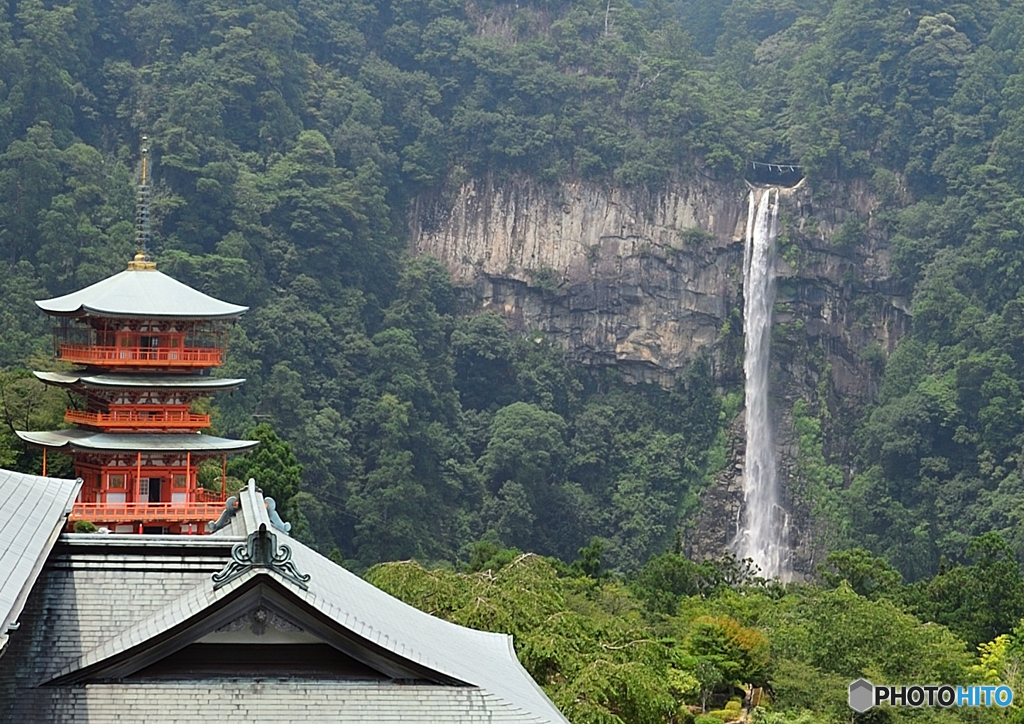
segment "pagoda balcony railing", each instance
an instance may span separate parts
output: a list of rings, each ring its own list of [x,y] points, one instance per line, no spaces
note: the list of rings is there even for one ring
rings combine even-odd
[[[217,520],[224,508],[224,502],[183,502],[181,503],[76,503],[69,518],[71,522],[81,520],[96,523],[179,522],[203,522]]]
[[[73,363],[109,366],[144,367],[195,367],[220,366],[222,359],[222,350],[218,348],[152,347],[135,347],[103,346],[63,343],[58,345],[58,356],[61,360]]]
[[[70,423],[107,428],[123,428],[194,429],[210,427],[210,415],[164,410],[145,411],[137,410],[123,410],[104,413],[67,409],[64,420]]]

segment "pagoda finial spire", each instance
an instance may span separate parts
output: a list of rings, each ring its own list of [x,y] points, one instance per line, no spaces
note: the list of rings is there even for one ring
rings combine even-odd
[[[150,194],[148,160],[148,136],[142,136],[140,181],[137,188],[136,229],[136,238],[137,252],[133,260],[128,265],[129,270],[152,270],[156,268],[156,263],[148,259],[148,245],[150,238],[149,209],[149,198]]]

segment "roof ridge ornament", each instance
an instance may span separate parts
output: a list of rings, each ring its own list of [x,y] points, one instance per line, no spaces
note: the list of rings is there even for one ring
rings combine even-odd
[[[148,136],[142,136],[140,181],[137,188],[136,207],[136,240],[137,252],[134,258],[128,265],[128,270],[156,270],[156,263],[148,258],[148,245],[150,238],[149,207],[150,194],[148,160]]]
[[[292,555],[291,548],[284,544],[278,545],[276,535],[269,531],[265,523],[261,523],[258,530],[249,535],[245,543],[237,543],[231,550],[231,559],[222,570],[212,576],[214,591],[256,568],[266,568],[274,571],[304,590],[308,589],[309,574],[299,573],[291,559]]]
[[[273,497],[265,497],[264,502],[271,525],[286,534],[290,532],[292,526],[290,522],[284,522],[277,510],[277,504]]]
[[[230,521],[240,508],[240,504],[238,496],[230,496],[225,502],[225,507],[217,521],[209,521],[206,525],[206,533],[212,533],[227,526]]]

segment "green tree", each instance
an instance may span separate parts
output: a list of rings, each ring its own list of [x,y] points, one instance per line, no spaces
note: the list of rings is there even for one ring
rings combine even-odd
[[[489,443],[481,461],[483,472],[494,485],[507,480],[515,481],[535,495],[560,475],[566,452],[563,436],[566,428],[565,421],[556,413],[544,411],[535,405],[523,402],[516,402],[497,411],[491,426]]]
[[[883,559],[875,557],[863,549],[857,548],[849,550],[832,552],[827,556],[826,561],[819,569],[819,575],[824,583],[831,587],[837,587],[845,582],[858,595],[873,599],[884,597],[899,600],[902,583],[902,576]]]
[[[947,626],[974,646],[995,639],[998,635],[1009,632],[1024,616],[1024,577],[1013,552],[999,534],[991,532],[973,539],[967,547],[967,556],[973,561],[968,565],[957,565],[927,581],[918,582],[908,592],[907,603],[924,618]]]
[[[266,497],[272,497],[278,505],[278,511],[284,519],[291,514],[292,500],[301,490],[303,470],[289,443],[281,439],[269,423],[260,423],[247,434],[246,439],[259,441],[259,445],[251,452],[231,460],[228,467],[228,475],[243,480],[254,479]]]
[[[637,573],[630,585],[636,596],[645,601],[651,611],[667,614],[674,613],[680,597],[697,595],[702,592],[702,568],[679,554],[670,552],[651,558]]]
[[[661,722],[673,715],[679,706],[671,692],[670,661],[666,645],[652,638],[638,614],[638,607],[618,584],[609,580],[596,590],[588,584],[589,596],[578,591],[585,579],[560,579],[552,565],[537,556],[524,553],[496,570],[489,568],[478,573],[454,573],[443,570],[427,570],[412,562],[382,564],[367,572],[367,580],[413,605],[429,608],[435,615],[471,627],[512,634],[516,642],[517,656],[570,720],[584,724],[603,722],[637,722],[643,724]]]

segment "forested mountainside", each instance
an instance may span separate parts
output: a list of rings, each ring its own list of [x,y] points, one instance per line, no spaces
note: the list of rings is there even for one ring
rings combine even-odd
[[[867,217],[850,216],[826,241],[840,250],[873,233],[891,243],[891,265],[911,296],[912,331],[891,356],[878,349],[874,364],[885,373],[873,406],[838,428],[850,439],[835,444],[827,404],[810,399],[804,415],[825,431],[816,468],[841,545],[865,544],[914,579],[964,559],[968,539],[999,530],[1019,555],[1022,427],[1020,291],[1021,121],[1019,43],[1024,13],[1017,2],[923,3],[896,9],[883,2],[472,3],[372,2],[225,3],[164,1],[136,4],[24,1],[10,4],[0,27],[0,231],[3,250],[0,363],[13,370],[47,351],[45,321],[30,300],[73,290],[113,272],[131,255],[132,177],[140,136],[148,133],[156,163],[155,252],[162,269],[216,296],[252,307],[235,339],[228,373],[249,377],[245,390],[218,405],[220,430],[239,435],[261,420],[290,443],[305,471],[295,510],[320,546],[365,565],[393,557],[452,559],[481,536],[566,557],[595,536],[605,538],[613,565],[628,568],[665,549],[723,456],[723,430],[737,408],[697,358],[674,392],[620,385],[614,370],[595,373],[568,366],[543,334],[508,339],[494,319],[463,315],[457,291],[435,263],[403,257],[410,198],[489,173],[656,188],[671,177],[710,177],[738,185],[754,160],[796,163],[819,198],[865,181],[881,204]],[[30,468],[33,456],[6,436],[4,460]],[[27,426],[53,425],[57,403],[32,410]],[[683,242],[702,244],[697,229]]]
[[[396,558],[462,565],[467,573],[428,572],[411,563],[371,569],[373,580],[445,616],[520,634],[531,671],[578,721],[686,720],[685,703],[724,704],[738,684],[769,684],[781,708],[812,710],[807,721],[846,720],[843,687],[858,674],[901,683],[1011,682],[1020,665],[1024,501],[1024,243],[1024,3],[1013,1],[888,3],[877,0],[575,2],[240,0],[11,0],[0,17],[0,325],[0,464],[32,472],[40,462],[10,431],[61,426],[65,397],[36,383],[27,370],[51,365],[47,322],[31,301],[72,291],[121,269],[133,253],[133,178],[144,133],[154,156],[153,254],[162,270],[216,297],[252,307],[236,331],[224,375],[247,377],[248,384],[213,408],[218,432],[262,438],[260,451],[232,463],[232,476],[254,476],[285,505],[299,535],[359,569]],[[792,406],[801,478],[836,548],[868,548],[834,555],[815,586],[788,592],[751,579],[735,561],[695,564],[677,555],[706,486],[731,458],[729,427],[743,402],[737,374],[697,355],[670,386],[626,384],[615,367],[575,367],[543,333],[510,334],[500,316],[475,313],[438,261],[405,254],[415,198],[453,194],[471,179],[527,177],[538,183],[580,182],[655,192],[670,181],[707,179],[741,193],[754,162],[797,165],[814,200],[867,189],[875,202],[817,239],[840,254],[869,237],[885,245],[891,275],[905,287],[910,323],[901,340],[863,353],[879,382],[855,415],[836,420],[828,388]],[[733,360],[743,341],[735,313],[718,331],[715,355]],[[514,556],[506,546],[575,561],[572,568]],[[695,227],[678,241],[698,249],[709,238]],[[794,237],[781,253],[796,264],[802,251]],[[957,711],[924,711],[916,718],[953,719]],[[531,283],[541,290],[559,281],[539,273]]]

